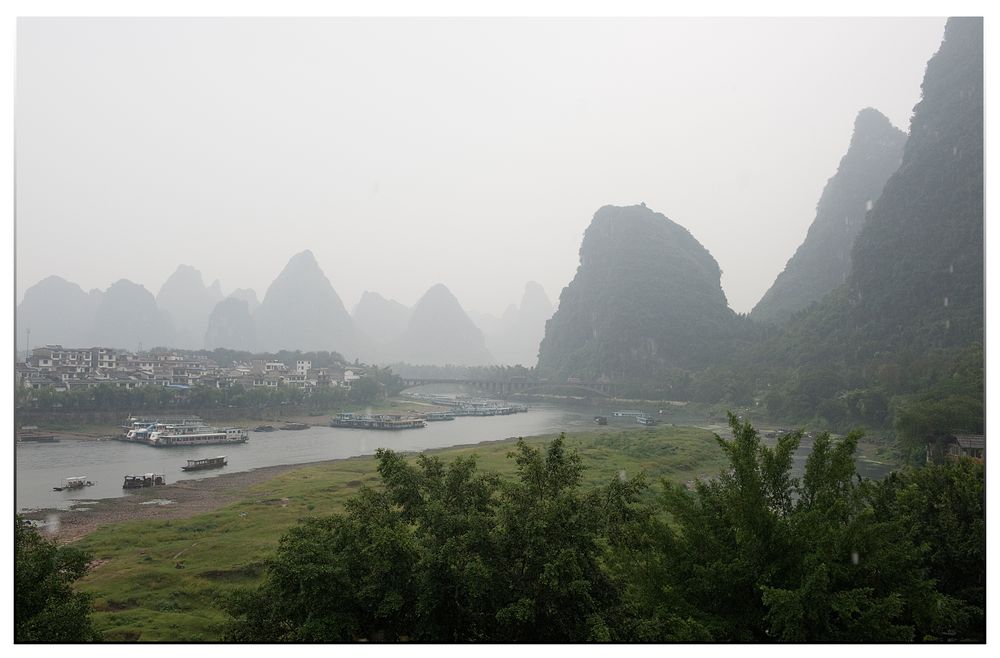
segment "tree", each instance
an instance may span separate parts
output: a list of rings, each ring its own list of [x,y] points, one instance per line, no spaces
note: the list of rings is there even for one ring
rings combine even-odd
[[[788,519],[795,558],[790,571],[762,586],[769,635],[773,638],[793,642],[844,642],[907,641],[913,638],[914,628],[906,623],[906,600],[913,590],[929,594],[921,579],[916,551],[894,528],[875,519],[868,504],[871,482],[855,481],[854,453],[861,433],[853,433],[837,444],[825,433],[816,439],[806,465],[797,501]]]
[[[99,636],[92,626],[90,618],[90,599],[88,595],[73,591],[72,583],[84,575],[88,567],[90,556],[74,548],[61,547],[43,538],[19,516],[15,516],[15,581],[14,585],[15,603],[15,642],[38,642],[53,643],[78,642],[98,640]]]
[[[761,587],[792,567],[794,561],[793,542],[786,518],[792,507],[792,488],[795,482],[790,476],[792,456],[800,441],[801,433],[784,434],[773,449],[763,445],[753,427],[728,414],[734,440],[715,437],[729,459],[730,469],[711,482],[696,481],[694,495],[677,486],[666,484],[662,502],[670,520],[659,524],[652,565],[648,574],[649,587],[660,600],[646,603],[674,613],[678,619],[686,619],[691,632],[705,633],[717,641],[763,641],[769,639]]]
[[[952,619],[936,619],[936,627],[921,629],[926,635],[985,641],[986,568],[985,470],[983,464],[971,459],[959,459],[942,464],[910,468],[892,474],[879,485],[875,508],[877,516],[884,521],[900,520],[908,540],[921,550],[921,561],[939,593],[952,597]]]
[[[415,466],[389,449],[377,452],[382,489],[363,488],[347,505],[344,513],[303,523],[283,536],[277,554],[268,564],[264,583],[255,591],[241,591],[226,604],[233,619],[226,638],[241,641],[340,641],[362,639],[441,641],[564,641],[624,639],[621,630],[627,626],[620,595],[625,585],[605,568],[609,545],[628,543],[628,533],[613,531],[628,525],[641,482],[626,482],[580,494],[580,456],[567,451],[562,436],[541,451],[520,440],[511,457],[517,462],[517,479],[504,481],[494,473],[478,473],[474,458],[460,458],[446,465],[437,457],[419,456]]]

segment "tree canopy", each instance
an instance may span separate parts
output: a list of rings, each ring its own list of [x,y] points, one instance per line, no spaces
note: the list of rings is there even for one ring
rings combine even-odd
[[[14,625],[14,642],[60,643],[89,641],[99,639],[90,622],[90,599],[87,595],[74,591],[72,584],[86,573],[90,559],[88,555],[71,547],[61,547],[42,537],[19,516],[15,516],[14,525],[15,542]]]

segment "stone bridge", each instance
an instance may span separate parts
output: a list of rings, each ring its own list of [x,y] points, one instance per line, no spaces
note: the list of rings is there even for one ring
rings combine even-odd
[[[611,384],[606,382],[586,382],[578,380],[556,381],[545,381],[525,379],[498,380],[484,379],[436,378],[418,378],[402,377],[405,387],[410,388],[431,384],[455,384],[468,386],[497,397],[503,398],[515,394],[529,394],[545,392],[554,392],[559,390],[583,392],[594,394],[604,397],[613,397],[613,388]]]

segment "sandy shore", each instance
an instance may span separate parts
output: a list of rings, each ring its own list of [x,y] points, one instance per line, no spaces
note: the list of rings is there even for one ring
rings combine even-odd
[[[197,480],[180,480],[173,484],[134,491],[126,496],[88,502],[72,510],[43,509],[21,514],[26,518],[44,523],[42,533],[60,543],[72,542],[105,525],[136,520],[154,520],[181,519],[208,512],[240,500],[248,487],[268,480],[282,473],[307,466],[313,466],[326,462],[311,462],[307,464],[279,465],[244,472],[230,473]]]

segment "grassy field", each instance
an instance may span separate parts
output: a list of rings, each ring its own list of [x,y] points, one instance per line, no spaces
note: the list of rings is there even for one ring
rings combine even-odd
[[[219,599],[234,588],[259,583],[264,560],[275,552],[281,533],[305,517],[327,515],[341,510],[345,499],[363,485],[378,485],[374,458],[364,457],[303,467],[246,489],[240,502],[207,514],[180,520],[132,522],[106,526],[75,543],[94,556],[94,567],[78,586],[94,596],[94,622],[108,641],[218,641],[227,616],[220,610]],[[577,449],[584,460],[586,486],[602,483],[624,471],[630,477],[644,471],[653,484],[662,478],[681,483],[718,473],[725,461],[710,432],[686,427],[655,427],[580,433],[567,436],[568,447]],[[513,473],[514,463],[506,456],[514,447],[512,440],[432,451],[447,461],[459,455],[477,454],[479,469]],[[552,436],[526,439],[533,444],[543,444]]]

